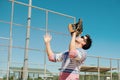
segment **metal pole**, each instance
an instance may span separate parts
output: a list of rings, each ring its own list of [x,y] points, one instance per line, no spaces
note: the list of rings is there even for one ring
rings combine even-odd
[[[28,51],[29,43],[30,35],[30,31],[31,17],[31,12],[32,0],[29,0],[28,13],[27,25],[26,34],[26,40],[25,49],[24,56],[24,60],[23,73],[23,80],[27,80],[28,76]]]
[[[76,18],[74,16],[74,23],[76,23]]]
[[[120,80],[120,61],[119,63],[120,59],[117,60],[118,68],[118,80]]]
[[[13,21],[14,9],[14,0],[12,0],[12,6],[11,15],[10,28],[10,34],[9,43],[8,56],[8,60],[7,73],[7,80],[9,80],[10,70],[11,59],[12,47],[12,27]]]
[[[98,71],[98,80],[100,80],[100,66],[99,64],[100,60],[99,62],[100,57],[99,56],[97,61]]]
[[[46,80],[46,52],[44,55],[44,80]],[[46,35],[48,32],[48,11],[46,11]]]
[[[46,34],[48,31],[48,11],[46,9]]]
[[[111,69],[110,74],[110,80],[112,80],[112,59],[110,57],[110,71]]]

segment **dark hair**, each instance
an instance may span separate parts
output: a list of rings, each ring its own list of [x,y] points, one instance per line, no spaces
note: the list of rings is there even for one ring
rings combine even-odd
[[[86,36],[87,37],[86,42],[86,43],[82,48],[86,50],[90,48],[92,44],[92,40],[88,34],[84,36]]]

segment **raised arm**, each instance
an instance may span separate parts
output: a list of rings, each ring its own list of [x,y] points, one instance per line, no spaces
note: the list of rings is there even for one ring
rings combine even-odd
[[[44,35],[44,40],[46,48],[46,52],[50,61],[55,61],[54,56],[54,54],[51,48],[50,42],[52,38],[52,36],[51,35],[47,33],[48,34]]]
[[[70,58],[75,58],[77,54],[76,49],[75,39],[76,37],[77,32],[72,32],[71,35],[72,33],[71,38],[71,40],[69,46],[69,54]],[[69,24],[69,27],[73,25]]]
[[[77,32],[73,32],[72,35],[71,40],[69,46],[69,51],[72,51],[76,49],[75,43],[76,33]]]

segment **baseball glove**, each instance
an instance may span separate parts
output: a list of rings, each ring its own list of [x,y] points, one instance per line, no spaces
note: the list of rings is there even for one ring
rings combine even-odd
[[[71,32],[71,37],[73,32],[77,32],[76,37],[80,35],[83,31],[83,27],[82,20],[80,18],[78,22],[74,24],[70,24],[68,27],[70,34]]]

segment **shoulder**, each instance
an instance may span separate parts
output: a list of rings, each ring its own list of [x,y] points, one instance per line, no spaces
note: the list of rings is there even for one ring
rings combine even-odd
[[[77,52],[83,54],[83,55],[87,55],[87,51],[81,48],[77,48],[77,50],[76,48]]]
[[[64,55],[68,55],[69,53],[69,51],[67,50],[64,51],[59,53],[60,54],[64,56]]]

